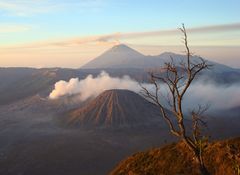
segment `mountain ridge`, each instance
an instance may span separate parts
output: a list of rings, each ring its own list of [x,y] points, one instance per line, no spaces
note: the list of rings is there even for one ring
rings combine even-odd
[[[106,51],[102,54],[89,62],[82,66],[81,69],[94,69],[99,68],[97,69],[116,68],[140,68],[144,69],[149,68],[154,68],[158,67],[163,66],[165,62],[170,62],[172,57],[174,59],[175,63],[180,65],[181,62],[186,62],[186,56],[184,55],[178,54],[171,52],[164,52],[159,55],[153,56],[148,56],[141,53],[124,44],[120,44],[120,45],[113,46],[113,47]],[[204,59],[210,64],[215,66],[212,69],[213,71],[218,72],[234,71],[239,70],[228,66],[211,61]],[[198,56],[193,56],[191,58],[193,62],[197,62],[199,61]]]
[[[166,175],[179,174],[190,175],[194,174],[196,175],[200,175],[199,169],[197,165],[194,161],[193,156],[194,156],[187,146],[183,142],[179,142],[166,145],[160,148],[155,148],[141,152],[136,153],[128,157],[120,162],[109,174],[110,175],[140,174],[145,175],[149,174],[160,175],[164,174]],[[205,164],[208,170],[212,175],[216,175],[237,174],[236,163],[240,163],[240,159],[238,157],[235,161],[234,158],[240,155],[240,137],[230,139],[222,140],[213,142],[208,145],[205,151],[204,158]]]

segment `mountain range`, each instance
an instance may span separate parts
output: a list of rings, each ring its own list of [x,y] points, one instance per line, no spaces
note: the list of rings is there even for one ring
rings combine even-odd
[[[78,69],[60,68],[43,68],[39,69],[33,68],[0,68],[0,94],[1,92],[0,101],[0,105],[9,104],[12,102],[34,95],[39,94],[46,96],[50,93],[55,83],[60,80],[68,81],[70,78],[77,77],[80,79],[84,79],[87,75],[91,74],[94,76],[98,75],[103,69],[111,75],[109,76],[120,77],[124,75],[129,75],[133,79],[140,82],[149,82],[148,72],[163,66],[164,62],[170,61],[170,55],[177,63],[186,60],[186,56],[173,53],[167,52],[157,56],[146,56],[127,46],[122,44],[113,47],[98,57],[94,59],[85,65]],[[240,82],[240,69],[236,69],[225,65],[209,61],[209,64],[214,65],[212,69],[208,70],[199,77],[205,82],[209,81],[221,85],[229,85]],[[191,59],[196,60],[196,56]]]
[[[108,50],[98,57],[89,62],[81,67],[83,69],[100,69],[113,68],[117,69],[122,68],[141,68],[139,69],[155,68],[163,66],[165,62],[170,62],[172,58],[177,65],[183,62],[187,63],[186,62],[186,56],[169,52],[165,52],[159,55],[155,56],[147,56],[142,54],[126,45],[122,44],[115,46]],[[214,62],[208,60],[208,64],[213,65],[213,71],[218,72],[223,72],[236,71],[237,69],[232,68],[228,66]],[[192,62],[197,62],[199,61],[198,56],[191,56]]]
[[[0,101],[0,105],[8,104],[17,100],[39,94],[48,95],[57,81],[62,80],[68,81],[70,78],[77,77],[81,80],[91,73],[94,77],[99,74],[103,69],[111,75],[111,76],[120,77],[124,75],[129,75],[133,79],[140,82],[148,82],[148,74],[149,70],[162,66],[165,62],[170,60],[170,56],[174,58],[177,63],[185,59],[185,56],[167,52],[157,56],[145,56],[125,45],[117,45],[91,61],[79,69],[59,68],[44,68],[40,69],[30,68],[0,68],[0,94],[1,92]],[[206,82],[214,82],[220,85],[229,85],[240,82],[240,70],[236,69],[220,64],[209,61],[209,63],[214,65],[212,69],[204,73],[200,78]],[[194,57],[193,59],[198,59]]]

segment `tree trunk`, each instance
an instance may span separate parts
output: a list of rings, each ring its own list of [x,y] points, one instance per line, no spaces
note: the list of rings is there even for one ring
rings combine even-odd
[[[210,175],[210,174],[205,166],[205,164],[204,163],[201,155],[197,153],[196,157],[199,165],[199,168],[201,175]]]
[[[205,166],[201,152],[198,148],[191,147],[191,145],[186,141],[188,140],[184,139],[183,140],[185,143],[190,149],[191,150],[194,152],[194,155],[197,160],[198,166],[199,166],[199,170],[201,174],[202,175],[210,175],[210,174]]]
[[[200,168],[201,175],[210,175],[210,174],[205,166],[206,165],[200,165],[199,170]]]

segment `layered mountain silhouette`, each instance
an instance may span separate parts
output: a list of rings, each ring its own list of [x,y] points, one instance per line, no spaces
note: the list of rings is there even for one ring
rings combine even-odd
[[[67,116],[67,122],[69,125],[76,126],[84,125],[85,126],[99,126],[108,127],[129,126],[144,125],[148,125],[152,123],[158,123],[160,118],[159,110],[155,106],[139,95],[131,91],[127,90],[117,90],[109,90],[105,91],[98,96],[93,100],[83,107],[74,110],[70,112]]]
[[[165,62],[170,62],[172,57],[174,61],[177,64],[179,64],[187,61],[186,56],[169,52],[165,52],[159,55],[155,56],[147,56],[142,54],[126,45],[122,44],[115,46],[103,53],[103,54],[84,65],[80,68],[87,69],[96,69],[117,68],[139,68],[143,69],[150,68],[154,68],[158,67],[163,66]],[[210,64],[215,66],[212,69],[212,71],[219,72],[225,72],[236,71],[236,70],[228,66],[214,62],[210,61],[207,62]],[[191,57],[192,61],[192,62],[196,63],[201,60],[196,56]]]

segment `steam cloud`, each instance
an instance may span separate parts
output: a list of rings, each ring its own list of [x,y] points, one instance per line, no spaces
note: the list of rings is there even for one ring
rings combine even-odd
[[[130,90],[135,91],[135,92],[140,90],[139,84],[128,76],[124,76],[121,78],[117,78],[109,76],[109,74],[103,71],[98,76],[94,78],[92,75],[88,75],[85,79],[81,80],[77,78],[73,78],[68,81],[70,82],[68,82],[61,80],[56,83],[55,84],[55,89],[50,93],[49,98],[52,99],[56,99],[62,96],[69,95],[79,94],[79,97],[81,101],[83,101],[91,97],[95,97],[101,93],[106,90],[115,89],[126,89]]]
[[[83,101],[91,97],[95,97],[101,93],[106,90],[115,89],[127,89],[139,93],[141,90],[139,83],[132,79],[128,76],[118,77],[112,77],[107,73],[103,71],[96,77],[91,76],[93,75],[88,75],[85,79],[81,80],[77,78],[72,78],[67,82],[62,80],[57,82],[55,85],[55,89],[50,93],[49,98],[52,99],[57,99],[62,96],[68,96],[78,94],[80,100]],[[190,109],[197,106],[198,104],[202,105],[206,104],[210,104],[210,109],[225,109],[240,106],[240,84],[234,84],[230,86],[217,85],[213,83],[206,84],[202,82],[198,82],[191,85],[184,99],[185,110]],[[166,96],[167,92],[165,87],[160,85],[161,87],[161,95]],[[143,84],[143,86],[152,91],[154,87],[150,84]]]
[[[213,83],[211,84],[207,84],[203,82],[197,82],[191,86],[187,94],[186,93],[185,104],[190,108],[192,108],[194,104],[205,104],[210,104],[210,110],[213,109],[226,109],[230,108],[239,107],[240,105],[240,84],[232,84],[231,86],[221,85],[217,85]]]

